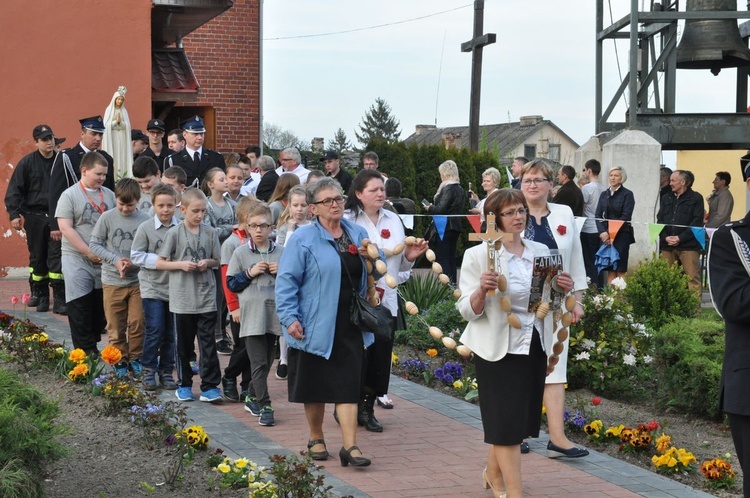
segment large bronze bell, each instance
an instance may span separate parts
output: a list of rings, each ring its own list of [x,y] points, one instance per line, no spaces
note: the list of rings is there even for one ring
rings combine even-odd
[[[740,36],[737,20],[727,19],[725,20],[686,20],[681,40],[677,49],[677,67],[681,69],[710,69],[714,75],[718,75],[721,69],[727,67],[737,67],[750,65],[750,51]],[[702,11],[737,11],[736,0],[687,0],[686,12]]]

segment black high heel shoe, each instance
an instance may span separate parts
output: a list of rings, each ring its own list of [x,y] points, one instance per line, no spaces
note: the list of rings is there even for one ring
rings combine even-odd
[[[356,445],[349,448],[348,450],[342,447],[339,453],[341,464],[344,468],[350,464],[354,467],[366,467],[371,464],[371,460],[367,458],[360,456],[352,456],[351,453],[353,450],[361,451]]]
[[[325,448],[325,443],[324,439],[317,439],[315,440],[309,440],[307,444],[308,452],[312,460],[320,461],[327,460],[330,456],[327,448],[322,451],[314,451],[310,448],[318,444],[323,444]]]

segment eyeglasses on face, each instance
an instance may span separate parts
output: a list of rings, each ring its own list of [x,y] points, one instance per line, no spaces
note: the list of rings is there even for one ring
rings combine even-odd
[[[338,204],[340,205],[344,203],[346,199],[344,196],[336,196],[338,197],[331,198],[327,198],[320,201],[314,202],[314,204],[322,204],[327,207],[332,207],[334,203]]]
[[[251,231],[256,230],[259,228],[264,231],[268,229],[274,225],[264,223],[262,224],[249,224],[248,227]]]
[[[528,186],[533,184],[536,185],[540,185],[544,183],[549,181],[548,179],[544,178],[537,178],[535,179],[526,179],[522,180],[521,184],[524,185]]]
[[[509,218],[517,216],[517,215],[524,216],[528,211],[527,209],[522,207],[523,208],[513,209],[515,210],[510,210],[500,213],[501,218],[502,217]]]

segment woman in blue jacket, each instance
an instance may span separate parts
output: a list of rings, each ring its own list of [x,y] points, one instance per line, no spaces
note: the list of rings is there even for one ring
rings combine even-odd
[[[355,290],[364,296],[367,278],[363,257],[368,252],[360,247],[367,233],[363,228],[343,218],[344,199],[340,185],[334,179],[324,178],[307,188],[307,201],[315,218],[313,222],[294,231],[287,242],[280,261],[276,284],[276,308],[289,347],[288,362],[289,402],[304,403],[310,433],[308,447],[312,460],[326,460],[329,455],[325,444],[322,426],[326,403],[335,403],[344,443],[339,453],[342,466],[367,467],[371,461],[364,457],[356,444],[357,409],[361,390],[361,374],[365,347],[373,343],[373,334],[359,330],[350,320],[350,306]],[[378,258],[384,259],[381,251]]]

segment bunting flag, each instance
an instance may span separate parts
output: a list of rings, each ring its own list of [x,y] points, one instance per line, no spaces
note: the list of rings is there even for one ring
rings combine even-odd
[[[404,225],[407,229],[412,230],[414,229],[414,216],[412,215],[400,215],[401,218]]]
[[[665,226],[664,224],[652,223],[648,223],[649,241],[651,245],[658,239],[659,235]]]
[[[716,228],[706,228],[706,232],[709,238],[710,239],[715,231],[718,229]]]
[[[609,238],[614,241],[620,229],[621,229],[625,222],[621,220],[610,220],[608,223]]]
[[[579,233],[580,234],[587,218],[585,217],[575,217],[575,222],[578,234]]]
[[[468,221],[474,230],[475,233],[480,233],[481,231],[481,219],[480,215],[470,215],[466,217]]]
[[[696,239],[704,251],[706,248],[706,230],[701,227],[691,227],[691,230]]]
[[[441,216],[435,215],[433,218],[437,231],[440,240],[444,239],[444,235],[447,223],[447,216]]]

